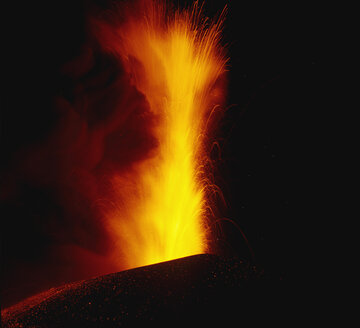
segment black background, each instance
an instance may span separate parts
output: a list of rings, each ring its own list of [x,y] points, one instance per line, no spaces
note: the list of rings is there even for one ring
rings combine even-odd
[[[314,232],[321,224],[321,218],[312,206],[316,194],[317,182],[316,150],[318,122],[323,113],[322,96],[324,90],[323,63],[320,55],[324,31],[323,10],[306,4],[289,2],[285,4],[235,1],[205,1],[205,13],[210,16],[219,11],[227,4],[228,10],[224,33],[224,43],[228,45],[229,63],[228,109],[220,125],[219,140],[221,153],[218,157],[217,182],[223,191],[227,204],[223,216],[229,219],[222,221],[217,243],[219,253],[253,260],[270,276],[296,285],[301,280],[305,261],[307,267],[317,251],[313,239]],[[59,71],[62,65],[76,56],[85,37],[85,13],[91,6],[89,1],[46,1],[48,2],[19,4],[18,10],[9,12],[10,23],[8,28],[9,46],[5,51],[7,71],[4,104],[2,108],[2,173],[4,178],[15,164],[19,150],[30,149],[32,145],[47,138],[58,118],[51,110],[54,96],[66,92],[68,84]],[[46,216],[46,205],[42,212],[42,204],[46,203],[47,195],[23,185],[20,177],[15,188],[23,190],[21,200],[5,200],[2,218],[2,274],[6,282],[5,291],[16,287],[19,291],[26,282],[26,271],[22,276],[24,281],[9,278],[15,263],[25,261],[36,263],[41,260],[42,247],[46,247],[48,236],[43,236],[37,227],[42,221],[37,216]],[[3,293],[3,305],[8,305],[31,293],[25,290],[15,295]],[[107,7],[107,2],[96,1],[97,5]],[[41,290],[42,286],[35,287],[30,292]]]

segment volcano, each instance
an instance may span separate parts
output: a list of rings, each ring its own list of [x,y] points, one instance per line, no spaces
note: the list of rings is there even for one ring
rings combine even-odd
[[[52,289],[27,299],[7,309],[2,312],[3,327],[127,327],[150,322],[159,326],[174,326],[187,324],[196,325],[210,324],[216,322],[222,323],[243,322],[259,323],[275,315],[281,307],[274,306],[279,293],[274,293],[273,285],[251,264],[235,258],[225,259],[215,255],[202,254],[128,270],[103,276],[88,280],[76,282]]]

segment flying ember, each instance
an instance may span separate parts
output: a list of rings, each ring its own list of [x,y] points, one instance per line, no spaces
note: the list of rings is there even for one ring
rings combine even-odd
[[[222,104],[224,97],[223,83],[219,83],[225,74],[226,59],[220,42],[224,11],[214,23],[202,17],[202,8],[196,3],[188,10],[173,10],[170,6],[156,0],[137,2],[136,8],[128,9],[126,16],[114,30],[110,50],[121,61],[130,77],[132,84],[144,95],[155,118],[154,128],[152,132],[157,141],[157,145],[149,158],[133,165],[129,175],[113,176],[114,202],[122,198],[122,203],[106,213],[106,220],[116,243],[116,255],[126,269],[202,253],[209,252],[209,215],[212,205],[208,196],[211,185],[208,178],[209,173],[207,168],[211,114],[216,107]]]

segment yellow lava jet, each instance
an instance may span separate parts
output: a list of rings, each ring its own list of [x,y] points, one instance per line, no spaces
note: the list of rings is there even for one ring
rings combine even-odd
[[[137,89],[144,94],[156,119],[154,135],[158,141],[158,145],[149,159],[135,165],[132,170],[137,173],[135,182],[131,175],[114,177],[113,183],[120,199],[124,199],[122,205],[108,214],[109,226],[116,236],[118,251],[122,254],[121,260],[125,268],[136,267],[192,255],[207,252],[209,236],[208,229],[208,209],[210,205],[206,195],[209,187],[207,180],[206,163],[208,156],[205,145],[208,140],[208,121],[214,106],[223,103],[224,91],[216,84],[224,73],[226,61],[220,39],[224,11],[215,23],[201,17],[202,8],[196,2],[190,10],[176,11],[157,1],[142,1],[138,6],[138,11],[122,23],[116,34],[119,44],[115,47],[115,53],[119,56]]]

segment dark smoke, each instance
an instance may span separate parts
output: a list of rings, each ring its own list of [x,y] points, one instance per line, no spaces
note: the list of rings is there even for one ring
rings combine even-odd
[[[83,13],[84,8],[58,5],[64,15],[57,14],[53,21],[40,15],[30,18],[40,24],[42,28],[30,24],[23,38],[31,37],[30,45],[33,52],[27,57],[13,58],[16,68],[7,105],[4,109],[3,126],[5,159],[2,163],[1,199],[3,208],[2,227],[3,241],[2,272],[2,306],[5,307],[36,292],[67,282],[107,273],[116,270],[108,260],[112,240],[103,221],[103,208],[107,207],[111,176],[128,172],[134,163],[145,159],[157,144],[150,131],[155,121],[144,96],[133,86],[119,59],[103,52],[87,26],[88,22]]]

